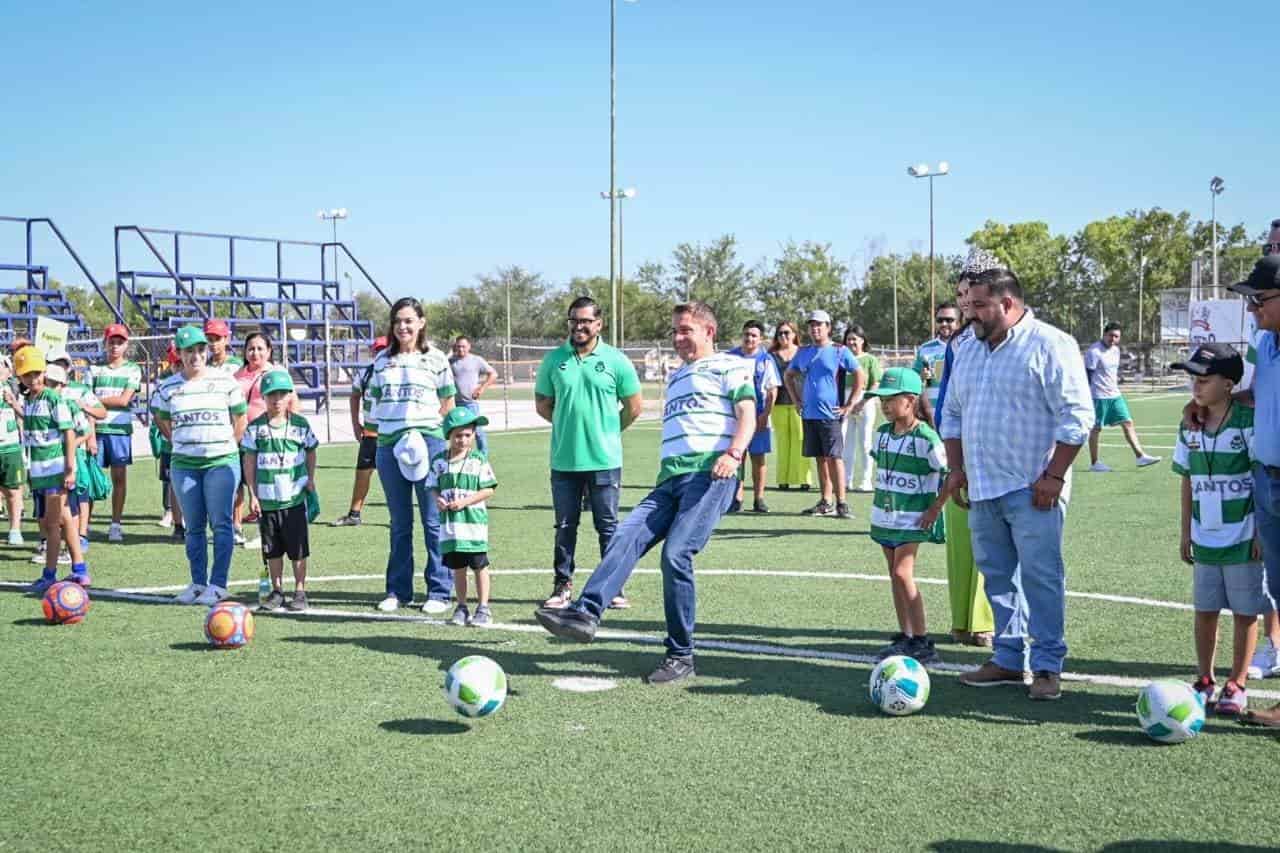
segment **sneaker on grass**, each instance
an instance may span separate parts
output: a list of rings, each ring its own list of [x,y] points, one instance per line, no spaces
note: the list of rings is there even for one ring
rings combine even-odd
[[[64,546],[60,552],[57,561],[58,565],[71,565],[73,562],[68,550]]]
[[[1100,461],[1095,463],[1090,466],[1089,471],[1095,473],[1107,473],[1112,472],[1113,468]]]
[[[189,605],[194,604],[197,600],[205,591],[205,586],[192,583],[174,597],[174,603],[184,605]]]
[[[238,528],[233,528],[233,534],[234,544],[237,546],[245,546],[246,538],[243,532],[242,528],[236,527]]]
[[[1264,643],[1260,643],[1251,661],[1248,671],[1248,677],[1260,679],[1280,675],[1280,657],[1275,646],[1268,640]]]
[[[41,577],[37,579],[28,587],[28,591],[37,596],[42,596],[53,584],[57,582],[56,575],[51,575],[42,573]]]
[[[229,591],[224,587],[211,584],[204,588],[204,591],[196,598],[195,603],[202,606],[212,606],[229,597]]]
[[[659,667],[646,677],[646,682],[651,685],[662,686],[693,678],[696,674],[693,657],[679,657],[667,656]]]
[[[1233,680],[1228,680],[1220,693],[1214,708],[1215,713],[1220,716],[1237,716],[1247,711],[1247,693],[1246,689],[1238,685]]]
[[[274,611],[283,608],[285,604],[285,599],[282,591],[278,589],[273,589],[265,600],[259,606],[259,610],[266,611]]]
[[[348,513],[341,517],[331,523],[332,527],[359,526],[362,522],[362,517]]]
[[[613,597],[608,605],[609,609],[623,610],[632,607],[626,595],[621,593],[618,595]]]
[[[467,626],[469,619],[469,610],[465,604],[458,604],[449,620],[449,624],[457,626]]]
[[[488,605],[479,605],[467,624],[472,627],[489,627],[492,623],[492,617],[490,609]]]
[[[112,522],[109,527],[108,538],[108,542],[124,542],[124,537],[121,522]]]
[[[173,525],[173,516],[171,511],[169,512],[165,512],[161,518],[157,522],[157,526],[164,528],[171,528]]]
[[[439,615],[448,611],[449,607],[449,602],[445,599],[440,599],[428,598],[424,603],[421,609],[423,613],[434,615]]]
[[[20,529],[11,529],[8,534],[8,545],[21,545],[26,543]]]
[[[933,664],[940,663],[941,659],[933,641],[926,636],[911,637],[906,643],[905,654],[913,658],[922,665],[927,666]]]
[[[544,629],[558,637],[584,643],[593,641],[599,622],[590,614],[574,608],[553,609],[544,607],[535,611],[535,618]]]
[[[309,605],[306,592],[301,590],[296,590],[292,598],[289,602],[287,608],[291,612],[303,612],[307,610]]]
[[[394,595],[387,595],[384,599],[379,602],[376,607],[380,612],[389,613],[397,611],[402,605],[399,599]]]
[[[847,502],[838,502],[836,506],[835,516],[840,519],[852,519],[853,515]]]
[[[174,542],[183,543],[185,542],[186,530],[184,525],[175,525],[173,529],[172,538]]]
[[[1031,681],[1030,673],[1006,669],[997,665],[993,661],[989,660],[975,670],[963,673],[958,680],[964,686],[983,688],[999,686],[1024,686]]]
[[[876,661],[881,661],[892,656],[906,654],[911,640],[905,633],[897,633],[891,636],[889,644],[878,650],[875,656]]]
[[[829,501],[823,499],[812,507],[802,511],[802,514],[816,516],[829,516],[834,515],[836,511]]]
[[[757,499],[753,501],[753,512],[761,514],[768,514],[770,511],[766,503],[763,499]]]
[[[1191,686],[1201,702],[1202,707],[1209,709],[1213,708],[1216,683],[1210,676],[1200,676]]]
[[[72,571],[63,580],[75,583],[83,587],[87,588],[91,586],[91,576],[87,568],[81,572]]]
[[[1157,457],[1144,454],[1136,459],[1136,463],[1137,467],[1145,467],[1156,464],[1162,461],[1162,457]]]
[[[572,600],[572,581],[556,581],[551,596],[545,600],[542,607],[552,609],[561,609],[568,606]]]
[[[30,559],[31,564],[42,565],[45,563],[45,557],[47,550],[47,541],[42,538],[36,550]]]
[[[1028,690],[1028,699],[1039,701],[1048,701],[1061,699],[1060,673],[1042,670],[1035,672],[1032,682]]]

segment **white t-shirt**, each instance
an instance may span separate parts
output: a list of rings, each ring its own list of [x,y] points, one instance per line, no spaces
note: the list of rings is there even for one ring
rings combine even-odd
[[[1120,362],[1120,346],[1114,346],[1107,348],[1103,346],[1102,341],[1097,341],[1086,351],[1085,366],[1089,374],[1090,389],[1093,399],[1110,399],[1122,396],[1118,384],[1118,377]]]

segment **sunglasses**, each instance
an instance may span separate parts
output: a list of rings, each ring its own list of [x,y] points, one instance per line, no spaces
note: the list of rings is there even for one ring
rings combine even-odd
[[[1271,243],[1264,243],[1262,246],[1262,254],[1265,256],[1275,253],[1280,253],[1280,242],[1275,242]]]
[[[1256,294],[1246,295],[1245,299],[1248,306],[1255,309],[1260,308],[1266,303],[1280,297],[1280,292],[1266,297],[1262,297]]]

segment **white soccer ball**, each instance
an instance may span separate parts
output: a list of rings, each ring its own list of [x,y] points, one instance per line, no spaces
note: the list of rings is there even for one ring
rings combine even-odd
[[[489,716],[499,710],[504,704],[507,692],[507,679],[504,671],[497,663],[488,657],[473,655],[461,659],[453,664],[445,674],[443,693],[449,704],[461,715],[472,718]]]
[[[1151,682],[1139,692],[1136,708],[1139,724],[1146,735],[1157,742],[1171,744],[1183,742],[1197,736],[1206,720],[1202,696],[1186,683],[1169,680]]]
[[[926,669],[913,656],[895,655],[880,661],[871,673],[869,691],[871,700],[881,711],[894,716],[910,715],[923,709],[927,702],[930,690],[930,680]]]

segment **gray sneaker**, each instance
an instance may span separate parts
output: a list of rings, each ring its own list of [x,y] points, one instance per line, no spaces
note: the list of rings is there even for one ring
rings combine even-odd
[[[802,511],[802,514],[825,517],[830,516],[835,514],[835,508],[827,500],[820,500],[817,504],[810,508]]]
[[[330,523],[334,527],[359,526],[362,522],[361,516],[354,516],[349,513]]]
[[[305,591],[295,591],[293,598],[289,601],[288,608],[289,612],[305,612],[308,608],[308,601]]]
[[[467,624],[473,627],[486,627],[492,625],[492,617],[490,609],[487,605],[479,605]]]
[[[454,611],[448,623],[457,626],[466,626],[469,621],[469,610],[465,604],[459,604]]]
[[[696,675],[693,657],[676,657],[668,656],[659,667],[645,679],[648,684],[658,686],[666,685],[692,678]]]
[[[848,504],[845,502],[839,502],[836,507],[835,516],[841,519],[851,519],[853,516]]]
[[[263,611],[272,611],[280,609],[285,606],[285,600],[282,591],[277,589],[273,589],[266,599],[259,605],[259,609]]]

